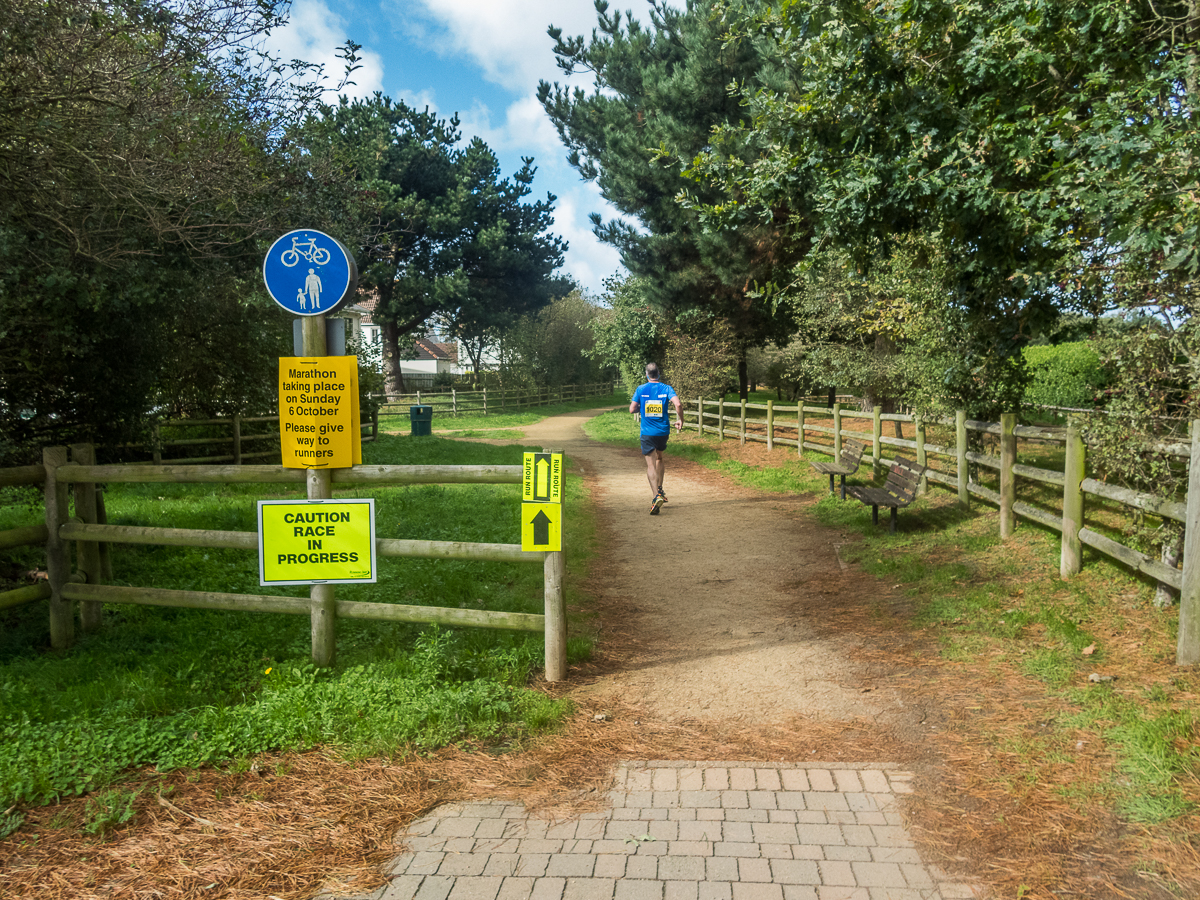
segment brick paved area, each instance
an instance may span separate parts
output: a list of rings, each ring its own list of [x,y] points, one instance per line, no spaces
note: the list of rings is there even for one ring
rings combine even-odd
[[[376,900],[969,900],[985,895],[922,861],[903,825],[896,795],[911,792],[911,774],[886,765],[636,762],[618,767],[608,809],[557,823],[530,817],[522,806],[501,802],[448,804],[414,823],[399,839],[408,849],[390,865],[390,883],[372,896]]]

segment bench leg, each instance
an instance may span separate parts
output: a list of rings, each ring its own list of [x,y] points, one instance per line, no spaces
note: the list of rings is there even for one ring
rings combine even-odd
[[[878,526],[878,506],[873,504],[872,509],[873,524]]]
[[[890,533],[895,535],[896,529],[898,511],[896,507],[892,507],[890,511]]]
[[[845,474],[842,474],[840,478],[841,492],[841,500],[845,502],[846,496]],[[832,490],[832,484],[831,486],[831,492]]]
[[[835,477],[833,473],[829,473],[829,490],[831,494],[836,494],[835,481]]]

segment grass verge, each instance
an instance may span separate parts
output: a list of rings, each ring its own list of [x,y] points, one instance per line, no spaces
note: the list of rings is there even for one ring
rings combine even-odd
[[[590,398],[586,400],[543,406],[519,412],[485,414],[481,411],[465,411],[456,416],[435,410],[432,426],[434,431],[445,436],[478,438],[497,437],[512,439],[512,434],[491,434],[500,429],[515,429],[536,423],[547,417],[572,412],[628,404],[628,395],[622,391],[610,395]],[[407,433],[412,429],[408,415],[380,415],[380,432]]]
[[[0,830],[19,827],[19,808],[101,789],[136,767],[190,768],[267,752],[325,746],[350,759],[464,744],[499,750],[557,726],[569,705],[525,686],[543,658],[542,635],[345,620],[338,623],[338,664],[324,671],[311,665],[309,623],[305,617],[114,605],[106,608],[104,627],[63,653],[49,651],[45,602],[0,613],[0,811]],[[381,558],[379,585],[338,586],[339,599],[541,613],[542,571],[540,565]],[[520,490],[511,484],[373,487],[379,537],[514,543],[518,535]],[[262,485],[111,485],[106,495],[110,523],[254,531],[256,499],[291,495]],[[253,551],[113,545],[115,582],[179,589],[261,593]],[[363,448],[367,464],[519,464],[523,448],[461,443],[434,437],[385,437]],[[568,546],[586,555],[594,534],[578,482],[567,481]],[[36,521],[37,509],[28,496],[10,493],[0,512],[0,528]],[[121,803],[109,797],[93,817],[104,831],[123,814]],[[575,637],[567,649],[573,661],[591,652],[587,638]],[[339,491],[337,496],[366,496],[367,489]],[[303,587],[273,591],[301,596]]]

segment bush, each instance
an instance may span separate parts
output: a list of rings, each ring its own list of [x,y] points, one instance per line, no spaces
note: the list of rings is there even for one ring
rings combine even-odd
[[[1098,354],[1090,343],[1081,341],[1054,345],[1025,347],[1023,354],[1030,378],[1023,396],[1026,404],[1043,406],[1088,407],[1093,405],[1095,396],[1104,387],[1105,379]]]

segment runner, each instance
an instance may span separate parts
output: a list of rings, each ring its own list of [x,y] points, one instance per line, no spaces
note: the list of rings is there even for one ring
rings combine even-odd
[[[683,426],[681,402],[671,386],[660,382],[660,371],[656,363],[647,363],[645,370],[648,383],[639,386],[631,398],[630,413],[640,414],[640,445],[647,464],[647,478],[653,494],[650,515],[657,515],[667,499],[662,487],[664,470],[664,454],[670,431],[670,426],[666,407],[668,401],[674,405],[676,430],[681,431]]]

